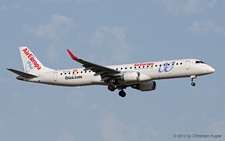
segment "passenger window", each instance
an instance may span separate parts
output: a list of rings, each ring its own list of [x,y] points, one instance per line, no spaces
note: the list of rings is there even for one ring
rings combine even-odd
[[[129,68],[132,69],[132,67]]]

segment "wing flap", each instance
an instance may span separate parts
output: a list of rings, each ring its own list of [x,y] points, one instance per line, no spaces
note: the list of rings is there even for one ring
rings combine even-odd
[[[32,78],[37,77],[37,75],[25,73],[14,69],[7,68],[7,70],[8,70],[16,74],[25,78]]]

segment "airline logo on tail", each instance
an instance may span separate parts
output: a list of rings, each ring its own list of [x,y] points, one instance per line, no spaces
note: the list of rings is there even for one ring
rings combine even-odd
[[[28,73],[31,69],[36,68],[38,69],[36,70],[40,70],[41,68],[41,67],[36,60],[35,57],[32,53],[30,53],[28,48],[24,48],[26,49],[23,49],[24,54],[27,56],[30,61],[27,62],[26,67],[27,68],[25,68]]]

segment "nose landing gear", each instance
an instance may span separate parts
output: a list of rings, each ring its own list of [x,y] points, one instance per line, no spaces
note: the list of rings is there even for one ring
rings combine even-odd
[[[191,82],[192,80],[191,85],[194,86],[196,85],[194,81],[195,78],[196,80],[197,76],[193,75],[192,77],[191,75]]]
[[[194,86],[196,85],[195,82],[191,82],[191,85]]]

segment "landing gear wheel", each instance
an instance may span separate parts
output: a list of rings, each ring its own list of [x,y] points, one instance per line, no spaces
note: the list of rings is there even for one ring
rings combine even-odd
[[[113,91],[115,91],[116,88],[114,88],[116,87],[110,84],[108,87],[108,90]]]
[[[119,93],[119,94],[121,97],[125,97],[126,95],[126,94],[122,89]]]
[[[191,75],[193,76],[189,76],[191,77],[191,82],[192,80],[191,85],[194,86],[196,85],[194,81],[195,78],[196,80],[197,76],[195,75]]]

